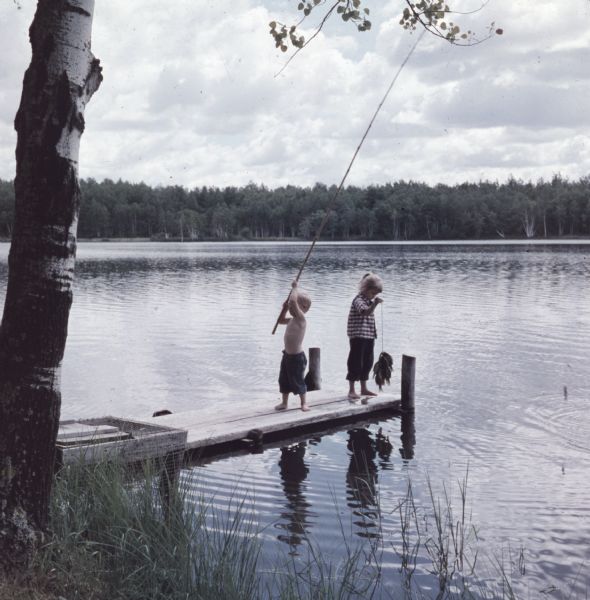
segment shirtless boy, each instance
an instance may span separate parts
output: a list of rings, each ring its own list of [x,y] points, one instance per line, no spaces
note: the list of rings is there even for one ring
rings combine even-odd
[[[280,391],[282,395],[282,402],[276,406],[274,410],[287,410],[289,393],[298,394],[301,400],[301,410],[306,411],[311,410],[306,402],[306,394],[307,390],[304,380],[304,373],[307,365],[307,361],[303,348],[303,340],[305,335],[307,322],[305,316],[311,305],[311,299],[307,293],[298,289],[296,280],[294,281],[289,299],[285,303],[278,320],[279,324],[286,324],[286,329],[284,335],[284,349],[280,368],[279,381]],[[291,313],[291,318],[286,317],[287,310]]]

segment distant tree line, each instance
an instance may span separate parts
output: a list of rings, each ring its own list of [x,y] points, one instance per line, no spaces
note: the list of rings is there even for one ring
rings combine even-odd
[[[342,191],[322,235],[322,239],[345,240],[424,240],[582,236],[590,236],[590,176],[572,182],[556,176],[550,181],[540,181],[534,184],[513,180],[503,183],[486,182],[431,186],[409,181],[363,188],[350,186]],[[82,196],[78,233],[81,238],[137,238],[194,240],[283,239],[308,239],[314,236],[336,188],[320,184],[305,188],[290,185],[272,190],[252,184],[241,187],[204,187],[189,189],[178,186],[157,187],[120,181],[87,179],[81,182]],[[0,180],[0,237],[9,238],[12,231],[14,192],[12,182]]]

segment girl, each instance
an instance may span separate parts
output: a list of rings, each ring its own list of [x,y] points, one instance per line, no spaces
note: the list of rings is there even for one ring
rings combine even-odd
[[[377,336],[374,313],[376,306],[384,300],[378,296],[383,290],[383,284],[380,277],[372,273],[366,273],[359,283],[359,294],[353,299],[348,317],[347,332],[350,343],[350,350],[347,363],[348,372],[346,378],[349,382],[348,398],[353,402],[357,400],[362,396],[374,396],[378,395],[367,388],[367,383],[374,359],[374,342]],[[360,381],[360,395],[355,392],[355,381]],[[366,398],[362,401],[366,403]]]

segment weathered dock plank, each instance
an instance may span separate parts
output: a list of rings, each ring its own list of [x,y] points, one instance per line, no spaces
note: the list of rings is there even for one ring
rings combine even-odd
[[[149,422],[187,431],[186,449],[190,450],[225,444],[245,438],[252,429],[259,430],[263,435],[284,432],[288,435],[293,429],[324,424],[328,426],[340,420],[362,417],[375,412],[389,411],[393,413],[401,411],[401,401],[390,394],[382,394],[368,400],[367,404],[357,403],[350,403],[347,397],[342,395],[337,396],[316,392],[309,396],[309,402],[312,408],[308,413],[300,410],[298,400],[291,400],[291,407],[285,411],[275,411],[272,401],[263,406],[257,402],[256,408],[245,406],[220,410],[212,409],[210,405],[205,408],[152,418]]]

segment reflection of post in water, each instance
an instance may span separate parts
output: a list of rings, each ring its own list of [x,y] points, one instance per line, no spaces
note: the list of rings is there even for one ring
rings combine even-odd
[[[375,460],[378,455],[382,468],[389,463],[392,447],[387,437],[379,430],[375,440],[369,430],[363,428],[348,431],[349,438],[347,446],[350,453],[350,461],[346,477],[347,491],[347,505],[353,509],[353,514],[362,518],[354,523],[360,528],[358,535],[362,537],[379,537],[376,530],[378,514],[377,496],[378,470]]]
[[[409,460],[414,458],[414,448],[416,443],[415,420],[415,415],[414,411],[409,411],[407,412],[403,412],[401,418],[401,435],[400,437],[402,445],[399,450],[403,459]]]
[[[390,458],[393,447],[390,441],[388,436],[384,435],[381,426],[376,433],[376,448],[377,454],[379,458],[379,465],[382,470],[389,469],[392,467]]]
[[[286,510],[281,513],[281,521],[276,526],[286,531],[278,536],[278,538],[291,546],[291,553],[296,553],[296,547],[301,544],[306,533],[308,522],[310,505],[307,501],[304,492],[305,487],[304,483],[309,470],[304,460],[307,443],[303,442],[294,445],[281,448],[281,455],[279,463],[282,485],[286,499]]]

